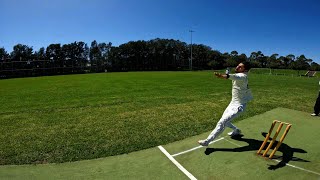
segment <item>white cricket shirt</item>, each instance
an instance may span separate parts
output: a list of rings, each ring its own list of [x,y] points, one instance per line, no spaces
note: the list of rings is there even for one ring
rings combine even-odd
[[[248,85],[248,77],[247,73],[238,73],[234,74],[229,74],[229,79],[232,80],[232,98],[231,103],[240,104],[245,104],[251,100],[253,99],[253,97]]]

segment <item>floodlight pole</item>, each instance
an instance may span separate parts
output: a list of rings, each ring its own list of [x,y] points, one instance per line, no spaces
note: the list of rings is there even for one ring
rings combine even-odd
[[[189,30],[189,31],[191,34],[191,46],[190,50],[191,48],[190,56],[190,60],[189,64],[190,68],[189,66],[191,72],[192,68],[192,34],[194,31],[193,30]]]

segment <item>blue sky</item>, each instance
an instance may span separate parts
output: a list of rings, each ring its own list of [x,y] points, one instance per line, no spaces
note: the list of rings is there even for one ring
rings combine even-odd
[[[277,53],[281,55],[287,55],[291,53],[297,56],[302,54],[320,64],[320,0],[200,0],[77,0],[0,0],[0,16],[1,20],[0,37],[0,47],[4,47],[8,53],[12,51],[13,46],[19,43],[31,46],[36,50],[42,47],[46,47],[52,43],[66,44],[76,41],[83,41],[89,44],[94,40],[101,42],[110,42],[116,46],[130,41],[143,40],[148,40],[156,38],[165,38],[174,39],[190,43],[190,29],[194,30],[193,37],[193,43],[207,45],[221,52],[230,52],[234,50],[248,55],[252,52],[260,50],[266,55]]]

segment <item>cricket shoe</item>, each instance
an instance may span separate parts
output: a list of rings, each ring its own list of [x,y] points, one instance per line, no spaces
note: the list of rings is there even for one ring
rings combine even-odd
[[[209,141],[205,140],[199,140],[198,143],[202,146],[208,146],[209,145]]]
[[[241,134],[241,130],[240,129],[237,129],[233,130],[233,131],[228,133],[228,135],[232,137],[232,136],[236,136]]]
[[[311,116],[318,116],[318,114],[314,113],[312,113]]]

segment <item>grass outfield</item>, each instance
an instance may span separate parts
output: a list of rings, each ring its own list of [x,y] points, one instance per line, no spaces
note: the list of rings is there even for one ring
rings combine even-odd
[[[206,71],[204,72],[146,72],[110,73],[58,76],[1,80],[0,85],[0,133],[0,164],[41,164],[67,162],[104,157],[132,152],[183,139],[211,130],[218,120],[231,99],[231,81],[212,78],[212,72]],[[250,77],[250,86],[256,99],[248,105],[247,112],[237,120],[242,119],[265,112],[277,107],[285,107],[311,113],[318,91],[318,82],[316,78],[259,75],[253,74]]]
[[[320,117],[311,117],[308,113],[282,108],[278,108],[262,114],[256,115],[235,124],[242,129],[244,136],[241,138],[246,141],[232,139],[226,135],[228,129],[218,138],[223,137],[225,138],[215,143],[206,148],[202,147],[173,157],[183,166],[183,167],[195,177],[199,179],[290,179],[306,179],[311,180],[320,178],[320,163],[319,159],[320,153],[320,144],[316,142],[320,137],[319,131],[320,121]],[[118,156],[69,163],[53,164],[10,166],[0,166],[0,179],[111,179],[187,179],[187,176],[180,171],[157,147],[153,148]],[[264,139],[259,132],[266,132],[274,119],[286,121],[293,125],[282,145],[276,154],[274,160],[268,160],[254,154]],[[209,132],[203,134],[187,138],[181,141],[174,142],[163,146],[171,155],[184,152],[198,146],[196,140],[206,137]],[[281,156],[286,156],[286,166],[277,166],[278,162],[276,160],[282,160]],[[274,166],[273,170],[268,169]]]

